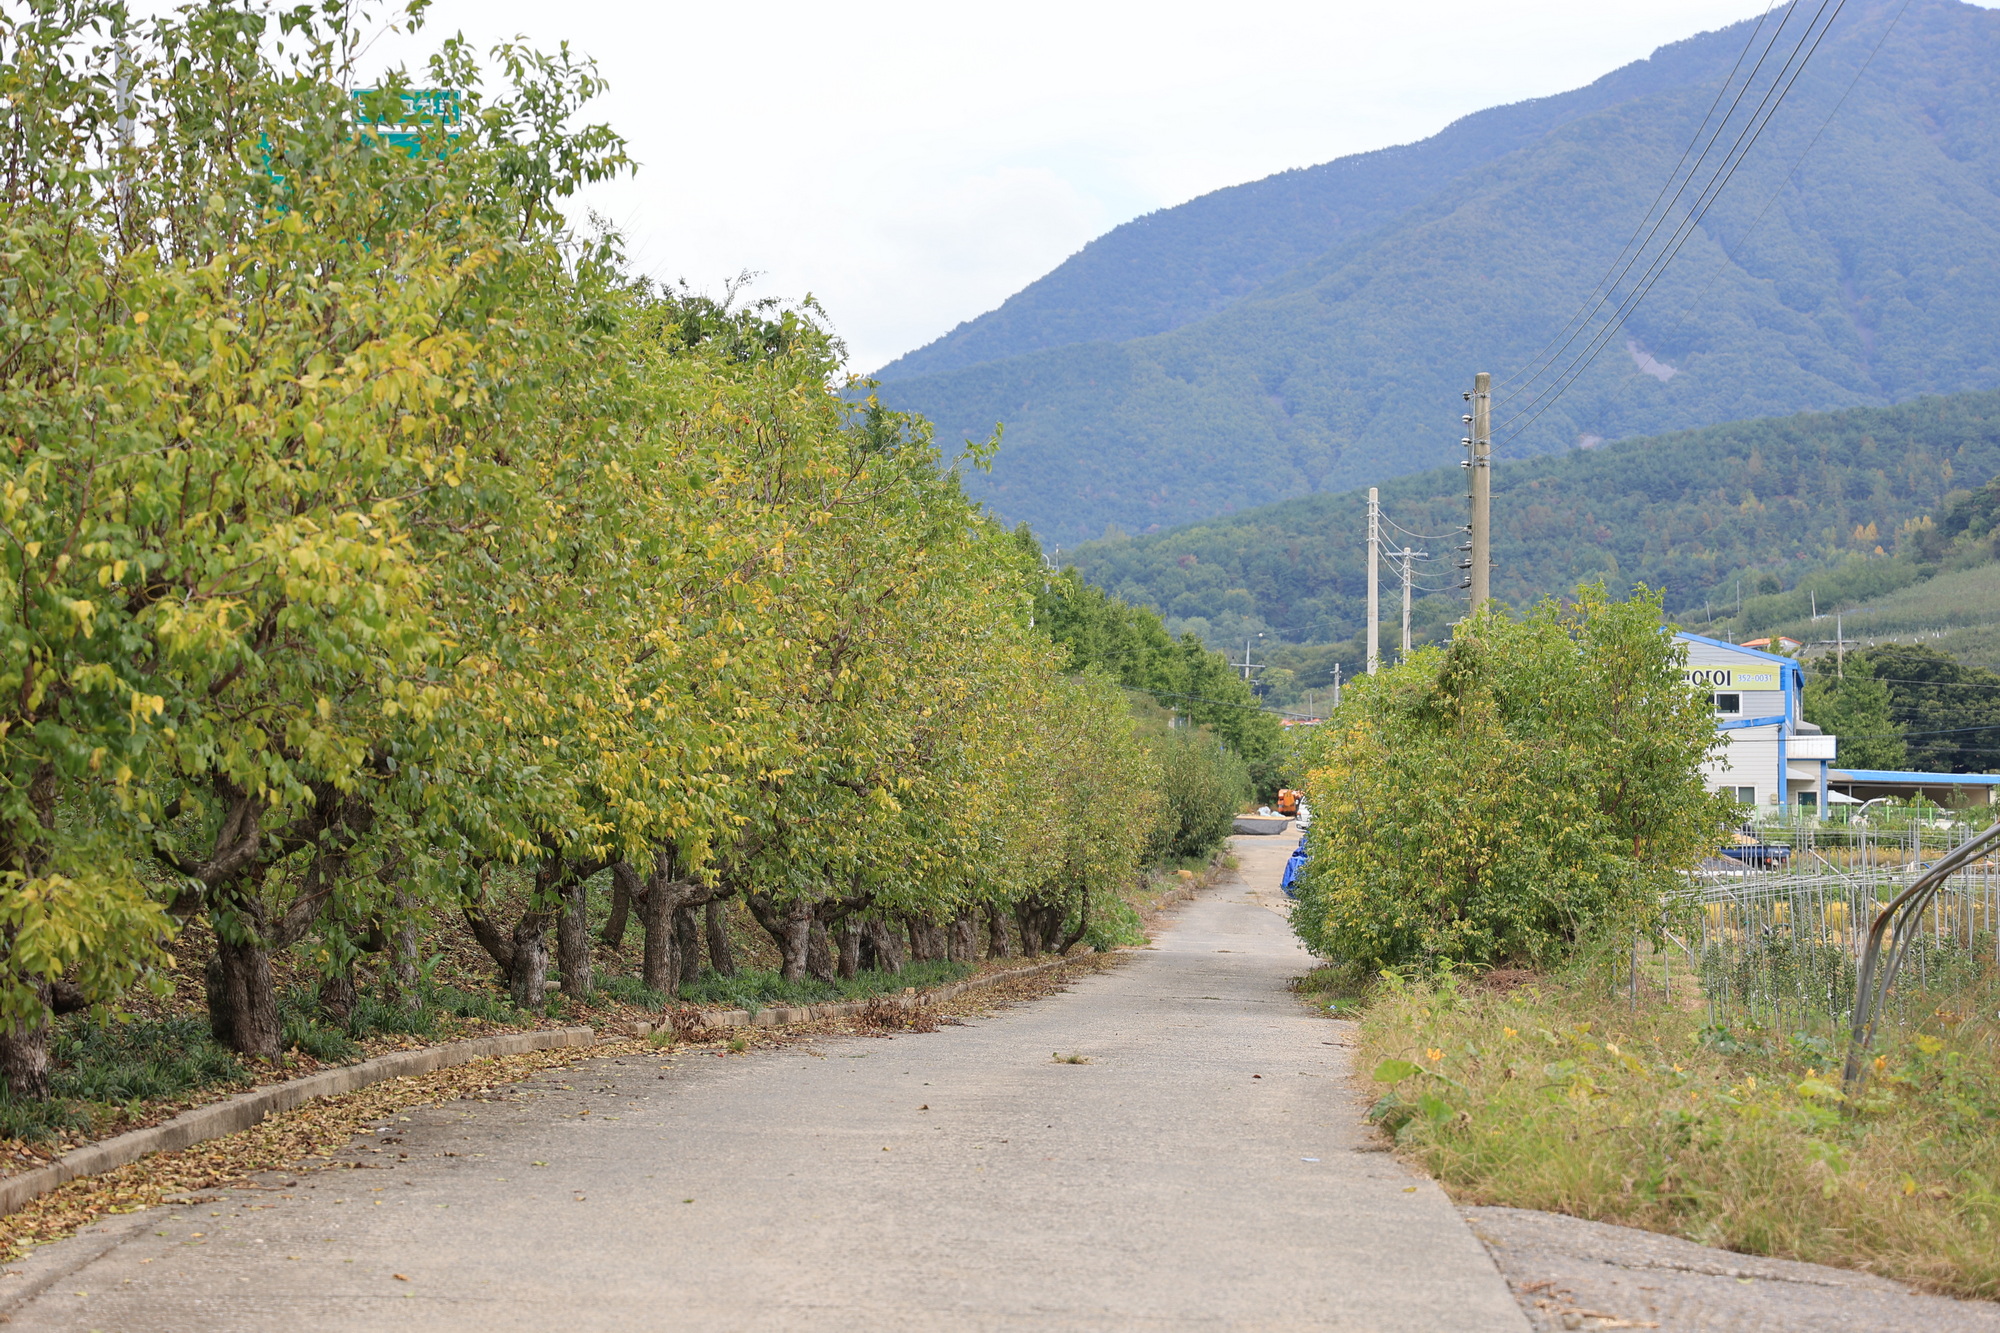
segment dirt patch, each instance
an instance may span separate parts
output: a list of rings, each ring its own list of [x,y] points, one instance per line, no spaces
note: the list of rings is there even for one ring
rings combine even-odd
[[[1496,967],[1478,975],[1475,985],[1481,990],[1504,996],[1519,988],[1538,983],[1541,975],[1530,969]]]

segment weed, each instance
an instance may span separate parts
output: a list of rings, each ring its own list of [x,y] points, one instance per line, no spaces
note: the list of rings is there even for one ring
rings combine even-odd
[[[750,1039],[740,1036],[730,1039],[727,1049],[733,1053],[744,1053],[750,1048]]]
[[[1752,1025],[1706,1026],[1705,1006],[1608,997],[1598,980],[1578,972],[1505,993],[1469,987],[1448,992],[1422,979],[1380,988],[1362,1021],[1361,1058],[1384,1089],[1370,1115],[1463,1201],[1550,1210],[1671,1233],[1723,1248],[1864,1269],[1952,1294],[1991,1300],[2000,1291],[2000,1175],[1993,1166],[2000,1115],[2000,1032],[1984,1020],[2000,998],[2000,974],[1936,1006],[1937,1015],[1924,1028],[1900,1026],[1880,1040],[1867,1082],[1850,1101],[1838,1084],[1843,1044],[1829,1025],[1790,1032]]]
[[[247,1075],[236,1055],[213,1041],[205,1021],[189,1017],[112,1024],[78,1016],[59,1026],[52,1048],[51,1092],[54,1098],[114,1104],[175,1097],[200,1088],[238,1082]]]
[[[659,1012],[669,1004],[669,996],[647,987],[636,978],[624,974],[600,975],[596,979],[597,989],[603,994],[620,1003],[650,1012]]]
[[[1052,1052],[1052,1062],[1065,1064],[1078,1065],[1091,1063],[1091,1058],[1077,1053],[1065,1054],[1058,1052]]]

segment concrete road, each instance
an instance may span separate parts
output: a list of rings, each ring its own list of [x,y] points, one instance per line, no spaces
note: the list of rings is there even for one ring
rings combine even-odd
[[[1314,1015],[1285,989],[1309,961],[1289,936],[1275,882],[1292,838],[1241,838],[1243,877],[1183,908],[1152,949],[1059,995],[960,1027],[739,1057],[605,1058],[531,1082],[517,1100],[415,1110],[350,1156],[377,1169],[272,1177],[277,1187],[133,1215],[36,1254],[32,1271],[64,1275],[11,1313],[13,1330],[141,1330],[514,1329],[1106,1330],[1121,1329],[1526,1330],[1528,1325],[1489,1256],[1439,1190],[1368,1146],[1348,1076],[1347,1025]]]

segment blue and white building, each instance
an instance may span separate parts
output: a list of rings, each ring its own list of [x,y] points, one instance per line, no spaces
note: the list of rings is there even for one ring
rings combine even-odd
[[[1802,719],[1803,668],[1792,658],[1689,633],[1676,635],[1688,648],[1687,681],[1710,694],[1718,731],[1728,746],[1703,769],[1710,788],[1731,792],[1741,804],[1825,815],[1833,805],[1853,805],[1876,797],[1924,798],[1946,807],[1993,801],[2000,775],[1844,769],[1837,766],[1838,739]]]
[[[1803,669],[1793,658],[1683,632],[1677,636],[1688,648],[1687,680],[1711,694],[1718,732],[1727,739],[1727,747],[1704,768],[1710,788],[1731,791],[1743,805],[1793,807],[1823,813],[1830,803],[1831,766],[1836,757],[1837,738],[1804,721],[1802,714]]]

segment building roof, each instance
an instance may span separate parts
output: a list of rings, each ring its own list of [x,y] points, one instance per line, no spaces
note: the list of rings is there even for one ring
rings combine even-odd
[[[1828,781],[1910,785],[2000,785],[2000,774],[1966,774],[1879,770],[1864,770],[1828,768]]]
[[[1800,664],[1794,658],[1679,630],[1675,637],[1686,641],[1724,649],[1751,657],[1782,664],[1798,669]]]

